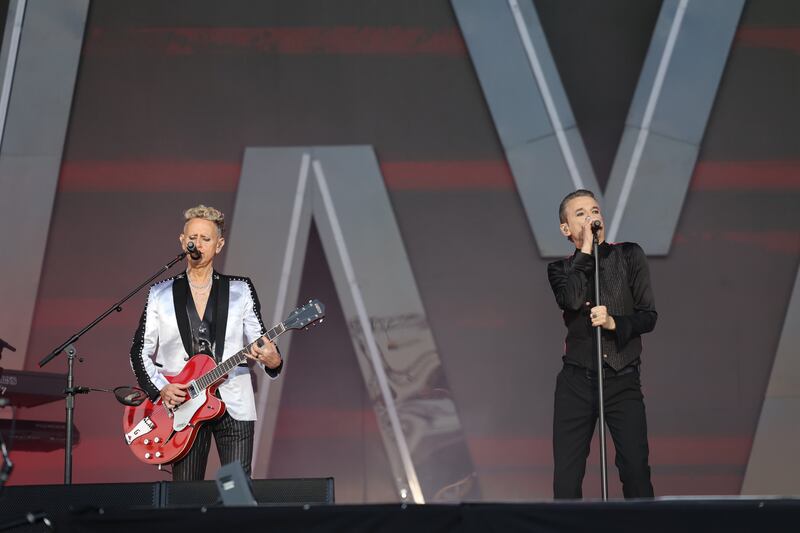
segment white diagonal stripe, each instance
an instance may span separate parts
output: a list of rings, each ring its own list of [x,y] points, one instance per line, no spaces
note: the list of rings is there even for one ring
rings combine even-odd
[[[17,55],[27,0],[12,0],[8,7],[8,13],[14,13],[13,26],[12,32],[8,41],[8,53],[3,70],[2,86],[0,89],[0,145],[2,145],[2,141],[5,129],[5,125],[17,58]]]
[[[329,219],[332,233],[342,262],[342,266],[353,298],[360,325],[364,334],[367,350],[370,357],[390,422],[414,503],[421,504],[425,502],[421,488],[402,428],[394,399],[389,386],[385,370],[371,326],[361,291],[356,279],[349,253],[320,162],[315,159],[312,164],[317,180],[318,187]]]
[[[300,222],[310,164],[310,156],[309,152],[304,152],[302,157],[298,181],[282,267],[275,307],[271,327],[283,320],[290,277],[292,273],[292,263],[295,253]],[[268,399],[270,380],[262,378],[257,403],[257,412],[265,412]],[[256,460],[260,447],[261,435],[261,417],[256,423],[254,442],[253,465],[257,464]]]
[[[608,241],[615,241],[641,159],[645,144],[648,138],[653,116],[663,85],[666,74],[688,4],[690,0],[680,0],[659,64],[654,82],[650,92],[645,110],[641,127],[639,131],[630,162],[621,187],[620,197],[613,215],[607,236]]]
[[[513,16],[531,68],[541,91],[546,109],[554,130],[563,156],[574,185],[576,189],[585,188],[583,180],[577,167],[571,147],[567,138],[559,115],[555,105],[540,62],[518,4],[517,0],[508,0],[509,5]]]
[[[281,273],[276,301],[275,312],[273,316],[272,325],[277,324],[283,320],[284,316],[289,280],[292,273],[292,263],[294,256],[297,242],[300,220],[309,170],[310,164],[310,153],[304,152],[302,157],[297,187],[295,195],[290,225]]]

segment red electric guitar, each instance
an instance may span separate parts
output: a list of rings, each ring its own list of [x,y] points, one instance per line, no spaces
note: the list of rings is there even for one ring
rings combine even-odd
[[[178,375],[166,378],[173,383],[188,383],[187,400],[175,408],[170,409],[163,405],[160,397],[154,402],[147,399],[137,407],[125,407],[123,419],[123,428],[126,440],[132,453],[144,463],[156,465],[170,464],[184,457],[190,450],[201,424],[220,417],[225,413],[225,404],[214,395],[220,383],[225,379],[228,372],[246,360],[246,353],[258,339],[218,365],[213,358],[203,354],[193,356]],[[324,305],[317,300],[312,300],[305,305],[294,310],[284,321],[268,331],[265,336],[271,341],[288,330],[306,329],[324,319]]]

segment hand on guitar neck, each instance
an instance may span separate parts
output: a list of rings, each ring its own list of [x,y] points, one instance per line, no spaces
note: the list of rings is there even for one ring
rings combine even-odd
[[[274,369],[279,367],[282,361],[281,357],[274,343],[268,340],[264,337],[261,337],[252,345],[250,350],[244,353],[247,357],[263,364],[270,369]]]

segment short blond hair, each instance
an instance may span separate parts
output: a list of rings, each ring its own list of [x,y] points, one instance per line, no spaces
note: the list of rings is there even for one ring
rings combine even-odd
[[[216,208],[201,204],[185,210],[184,214],[185,222],[197,218],[207,220],[213,222],[217,227],[219,235],[222,236],[224,231],[224,214]]]

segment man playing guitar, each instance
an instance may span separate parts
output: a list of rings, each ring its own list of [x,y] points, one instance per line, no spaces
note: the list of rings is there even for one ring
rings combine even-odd
[[[254,342],[266,332],[260,313],[260,306],[255,289],[249,278],[223,275],[213,270],[213,259],[223,248],[224,215],[216,208],[200,205],[184,211],[185,224],[180,237],[181,246],[189,252],[186,271],[152,286],[135,335],[130,355],[132,367],[140,386],[154,402],[160,399],[165,408],[174,409],[187,400],[188,383],[171,383],[166,377],[179,374],[190,357],[196,354],[205,354],[221,362],[237,353],[243,346]],[[256,417],[254,395],[248,365],[242,364],[233,367],[219,387],[218,393],[227,408],[225,414],[202,425],[188,454],[171,464],[174,481],[204,479],[212,433],[223,465],[238,460],[247,474],[251,472],[255,421]],[[245,352],[274,379],[281,373],[283,363],[276,346],[265,337]]]

